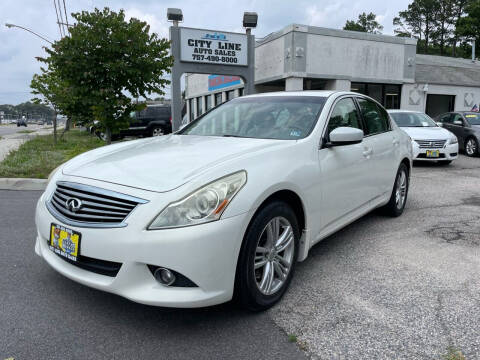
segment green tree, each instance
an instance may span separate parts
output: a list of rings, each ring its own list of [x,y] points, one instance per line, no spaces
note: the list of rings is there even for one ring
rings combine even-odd
[[[437,0],[438,5],[437,9],[436,18],[436,27],[432,34],[432,39],[439,44],[440,50],[440,55],[445,55],[445,48],[447,41],[448,43],[452,34],[452,30],[454,15],[454,0]]]
[[[347,20],[347,21],[343,29],[344,30],[356,31],[369,33],[380,34],[383,29],[382,25],[376,21],[376,15],[371,12],[367,15],[364,11],[363,13],[359,15],[357,21],[353,20]]]
[[[459,19],[458,23],[457,32],[462,37],[467,40],[475,40],[480,46],[480,0],[476,0],[469,3],[466,8],[466,16]],[[476,53],[479,53],[478,48]]]
[[[473,0],[453,0],[453,15],[451,21],[454,27],[453,31],[452,46],[452,55],[457,57],[457,46],[458,42],[461,37],[461,35],[458,30],[459,28],[459,24],[461,20],[465,15],[465,9]]]
[[[399,36],[408,36],[413,37],[424,41],[418,42],[424,45],[423,53],[428,53],[432,35],[435,31],[437,26],[437,17],[439,9],[439,5],[438,0],[415,0],[410,4],[408,5],[408,9],[403,11],[399,12],[399,16],[394,18],[393,24],[397,26],[395,33]]]
[[[166,39],[160,38],[155,33],[151,33],[148,23],[132,18],[126,22],[124,11],[115,12],[105,7],[103,10],[96,9],[92,12],[85,11],[71,15],[76,21],[75,25],[69,28],[70,35],[54,43],[51,49],[46,49],[48,56],[43,60],[48,66],[47,72],[54,74],[60,87],[68,87],[68,95],[74,98],[77,105],[88,109],[99,122],[105,130],[107,142],[111,143],[111,135],[128,126],[129,112],[139,110],[146,105],[133,103],[132,98],[145,97],[150,93],[164,94],[163,88],[170,82],[164,77],[169,72],[174,60],[169,53],[169,43]]]

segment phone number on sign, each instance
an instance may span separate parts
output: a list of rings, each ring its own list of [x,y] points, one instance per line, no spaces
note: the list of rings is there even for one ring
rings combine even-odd
[[[238,59],[235,57],[218,56],[212,55],[207,55],[209,56],[202,55],[192,54],[192,57],[194,61],[207,61],[211,62],[232,63],[237,63]]]

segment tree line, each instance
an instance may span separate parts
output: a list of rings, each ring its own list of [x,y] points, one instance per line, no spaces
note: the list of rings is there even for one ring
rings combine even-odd
[[[47,120],[52,120],[54,115],[54,111],[50,107],[43,104],[36,104],[28,101],[17,105],[13,105],[7,104],[0,105],[0,112],[3,112],[5,116],[11,119],[17,119],[25,116],[28,118],[39,118]]]
[[[472,40],[480,41],[480,0],[413,0],[406,9],[402,11],[393,19],[394,31],[396,36],[417,38],[417,53],[454,56],[459,57],[470,57]],[[380,34],[383,29],[382,25],[376,21],[377,16],[372,12],[360,14],[357,20],[347,20],[344,30],[360,31]],[[477,46],[476,55],[480,54],[480,50]]]

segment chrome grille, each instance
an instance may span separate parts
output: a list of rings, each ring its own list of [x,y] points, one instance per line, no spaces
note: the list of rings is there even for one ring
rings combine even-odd
[[[78,183],[66,182],[57,182],[57,186],[50,200],[47,202],[47,206],[51,213],[60,220],[67,224],[82,227],[117,227],[126,226],[124,221],[137,205],[148,202],[142,199],[116,192]]]
[[[430,149],[435,148],[433,149],[438,149],[443,148],[446,142],[446,140],[415,140],[418,144],[420,148]]]

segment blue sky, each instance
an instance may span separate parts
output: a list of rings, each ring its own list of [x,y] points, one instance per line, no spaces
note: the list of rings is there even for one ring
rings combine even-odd
[[[167,38],[169,24],[166,20],[166,8],[177,7],[182,9],[184,16],[184,26],[217,29],[228,31],[243,31],[241,24],[243,11],[256,11],[259,16],[259,24],[253,33],[258,37],[262,37],[287,25],[293,23],[335,28],[342,28],[347,19],[356,19],[359,13],[372,11],[378,15],[377,19],[384,27],[383,34],[393,34],[392,19],[402,10],[407,8],[409,0],[386,1],[382,0],[318,0],[314,1],[306,0],[243,0],[226,1],[210,0],[170,0],[65,0],[68,13],[84,10],[91,10],[95,7],[102,8],[106,6],[116,10],[123,8],[128,16],[142,19],[151,25],[151,30]],[[49,44],[20,29],[7,29],[3,24],[11,23],[29,28],[52,40],[60,39],[53,0],[0,0],[0,104],[10,103],[17,104],[31,99],[29,84],[33,74],[39,71],[39,65],[34,57],[45,55],[42,47]]]

